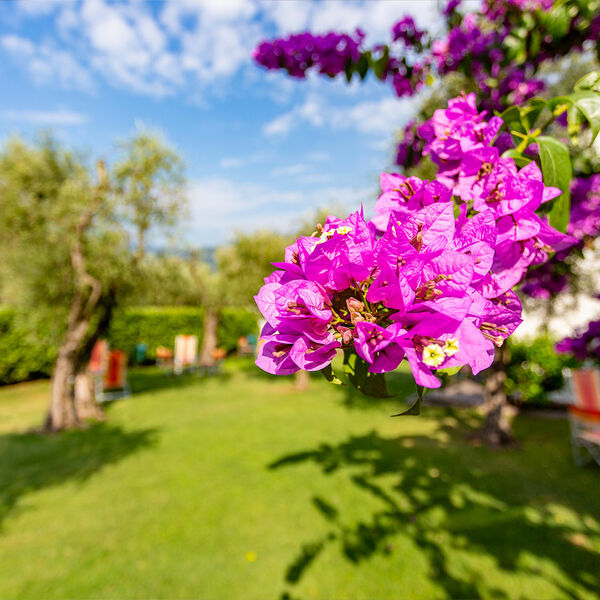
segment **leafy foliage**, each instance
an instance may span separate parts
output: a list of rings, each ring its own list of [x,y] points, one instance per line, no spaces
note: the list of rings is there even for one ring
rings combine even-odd
[[[55,359],[58,345],[56,330],[49,321],[32,323],[28,313],[11,308],[0,308],[0,385],[8,384],[50,376]],[[195,334],[202,340],[204,309],[186,306],[152,307],[126,307],[115,315],[108,336],[111,347],[125,350],[131,358],[138,343],[146,344],[148,358],[153,359],[158,345],[173,349],[176,334]],[[222,318],[217,329],[218,345],[229,352],[235,350],[239,337],[257,334],[257,315],[255,311],[238,307],[225,307],[222,312]]]
[[[53,339],[51,327],[47,326],[43,329],[39,328],[34,332],[27,326],[23,315],[19,315],[14,309],[5,308],[0,310],[0,385],[14,383],[36,378],[49,376],[56,356],[55,346],[51,343]]]
[[[507,377],[505,385],[508,396],[518,403],[526,402],[543,404],[548,402],[548,393],[562,389],[565,383],[563,369],[577,367],[577,361],[568,355],[558,354],[555,350],[553,340],[546,336],[541,336],[533,340],[519,341],[509,341],[510,360],[507,370]]]

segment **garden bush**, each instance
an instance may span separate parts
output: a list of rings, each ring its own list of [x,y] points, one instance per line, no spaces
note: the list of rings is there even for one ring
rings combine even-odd
[[[137,344],[142,343],[147,346],[147,357],[153,360],[158,346],[174,347],[174,339],[177,334],[194,334],[202,341],[204,310],[198,307],[135,307],[119,311],[114,317],[108,337],[111,347],[125,350],[132,358]],[[57,346],[49,326],[43,326],[34,332],[25,318],[12,308],[0,308],[0,385],[9,384],[32,379],[50,376],[56,355]],[[237,307],[228,307],[223,309],[217,332],[219,346],[231,351],[235,350],[239,337],[257,333],[257,315],[254,311]]]
[[[0,384],[9,384],[50,375],[56,356],[56,345],[52,341],[52,334],[49,326],[42,324],[36,332],[32,331],[31,327],[27,327],[27,322],[12,308],[0,308]]]
[[[510,361],[507,370],[506,390],[507,394],[512,401],[519,404],[525,402],[544,405],[549,403],[548,392],[560,390],[565,384],[563,372],[564,368],[573,368],[577,367],[577,361],[570,356],[558,354],[555,349],[555,343],[550,337],[541,336],[531,340],[509,341]]]
[[[227,307],[222,310],[217,332],[219,346],[224,348],[229,352],[236,349],[238,339],[243,336],[254,335],[258,335],[258,316],[255,311],[236,307]]]
[[[148,358],[154,358],[157,346],[165,346],[172,349],[174,345],[174,339],[177,334],[197,335],[200,341],[202,337],[204,312],[201,308],[193,307],[136,307],[123,310],[117,313],[113,319],[108,337],[110,346],[127,352],[132,358],[136,344],[142,343],[147,346],[147,354]]]

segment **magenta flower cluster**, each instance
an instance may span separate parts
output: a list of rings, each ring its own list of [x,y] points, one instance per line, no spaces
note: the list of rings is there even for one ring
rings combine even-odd
[[[521,303],[511,288],[520,281],[529,264],[547,261],[548,252],[566,247],[575,240],[556,231],[533,212],[561,191],[545,186],[535,162],[519,171],[512,160],[501,158],[491,144],[502,122],[496,116],[488,121],[476,109],[473,95],[456,98],[421,128],[428,152],[441,168],[437,180],[428,181],[391,174],[381,174],[382,194],[376,204],[375,218],[368,223],[360,211],[344,219],[329,217],[313,236],[303,237],[287,248],[284,259],[254,299],[267,322],[263,330],[257,364],[269,373],[288,374],[300,370],[320,370],[330,364],[339,348],[353,350],[367,363],[372,374],[392,371],[406,358],[418,386],[440,387],[435,370],[469,365],[475,374],[493,362],[494,347],[502,344],[521,322]]]
[[[291,77],[304,78],[308,69],[315,68],[319,73],[333,77],[344,72],[347,65],[357,61],[360,57],[360,49],[364,36],[361,30],[356,30],[355,35],[341,34],[332,32],[321,35],[314,35],[308,32],[292,35],[286,38],[279,38],[272,41],[264,41],[253,51],[253,57],[255,61],[268,69],[285,69]]]
[[[497,19],[500,17],[505,17],[510,10],[515,8],[521,11],[550,10],[555,0],[484,0],[482,10],[483,14],[487,15],[491,19]]]
[[[570,220],[566,231],[577,240],[576,244],[564,251],[558,253],[549,261],[537,268],[529,271],[521,287],[521,291],[528,296],[545,300],[549,300],[570,287],[572,279],[571,264],[568,257],[572,250],[583,247],[590,240],[600,235],[600,175],[594,175],[590,177],[581,177],[573,180],[571,186],[571,201]]]
[[[556,350],[562,353],[571,354],[581,361],[591,360],[596,363],[600,363],[600,319],[589,323],[586,329],[572,337],[563,339],[556,344]]]
[[[462,72],[474,82],[478,97],[478,109],[501,111],[509,106],[521,104],[543,91],[545,84],[539,73],[541,65],[571,52],[582,52],[587,39],[597,44],[600,33],[600,14],[595,15],[584,3],[568,0],[560,15],[554,16],[549,11],[561,9],[554,0],[485,0],[480,13],[458,13],[459,0],[450,0],[442,11],[447,20],[448,32],[438,40],[417,28],[412,17],[406,16],[391,26],[391,42],[386,46],[364,47],[362,31],[352,36],[336,33],[318,36],[306,33],[262,43],[253,54],[258,63],[269,69],[283,69],[295,77],[304,77],[307,70],[313,68],[331,77],[358,71],[364,75],[369,64],[381,80],[389,83],[398,97],[411,96],[420,91],[435,73],[443,76],[452,72]],[[397,164],[405,168],[417,165],[421,157],[420,147],[413,128],[407,128],[397,150]],[[515,51],[515,45],[520,43],[514,32],[523,31],[524,22],[533,23],[520,50]]]
[[[410,16],[406,16],[396,23],[392,28],[392,37],[393,41],[403,41],[406,46],[410,47],[420,45],[426,34],[426,32],[417,28],[413,18]]]
[[[535,211],[544,203],[560,195],[560,189],[544,186],[542,174],[534,161],[518,170],[512,158],[502,157],[493,143],[503,121],[497,116],[486,121],[484,112],[478,112],[474,93],[450,101],[447,109],[435,111],[434,116],[419,128],[419,134],[425,141],[424,151],[439,168],[436,181],[429,186],[436,186],[436,201],[449,201],[454,195],[459,213],[458,223],[476,214],[488,214],[492,221],[495,230],[493,263],[484,279],[485,295],[499,295],[511,289],[522,280],[529,266],[542,264],[549,259],[548,253],[563,250],[577,242],[574,238],[554,230],[545,219],[538,216]],[[383,183],[384,192],[376,204],[374,222],[379,229],[384,230],[391,211],[406,210],[415,201],[407,195],[400,184],[406,178],[395,176],[397,181]]]

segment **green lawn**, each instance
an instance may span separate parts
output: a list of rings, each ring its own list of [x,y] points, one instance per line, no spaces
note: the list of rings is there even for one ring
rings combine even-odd
[[[520,599],[597,598],[600,587],[600,468],[577,469],[572,463],[566,421],[519,417],[514,424],[522,449],[499,452],[470,446],[465,433],[478,421],[472,413],[427,409],[422,417],[388,418],[397,405],[365,402],[315,378],[308,392],[297,392],[288,378],[271,378],[257,373],[248,361],[230,361],[225,375],[219,379],[167,378],[152,369],[132,374],[135,396],[111,405],[106,423],[88,430],[48,437],[19,433],[41,421],[49,389],[46,381],[0,389],[0,598],[77,598],[326,599],[499,598]]]

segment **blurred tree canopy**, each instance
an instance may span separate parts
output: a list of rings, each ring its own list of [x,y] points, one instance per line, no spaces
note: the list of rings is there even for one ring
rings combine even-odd
[[[94,342],[108,330],[114,309],[133,291],[144,252],[145,236],[152,227],[172,225],[176,209],[181,206],[184,198],[180,159],[161,139],[145,132],[140,132],[122,146],[125,154],[112,173],[101,159],[96,164],[95,172],[83,156],[65,149],[51,135],[32,142],[12,137],[0,152],[0,248],[3,258],[0,269],[4,297],[12,304],[32,308],[29,312],[34,318],[52,321],[59,344],[58,356],[54,367],[52,396],[45,426],[50,431],[78,426],[86,418],[102,416],[94,400],[92,380],[86,369]],[[134,252],[130,239],[132,231],[137,234],[138,245]]]
[[[151,226],[173,226],[177,217],[181,217],[181,212],[185,204],[184,190],[183,162],[176,152],[166,144],[160,136],[143,129],[139,129],[133,137],[120,143],[121,157],[114,167],[114,177],[117,193],[123,200],[120,207],[126,219],[133,223],[137,232],[137,249],[138,259],[145,255],[145,240]]]

